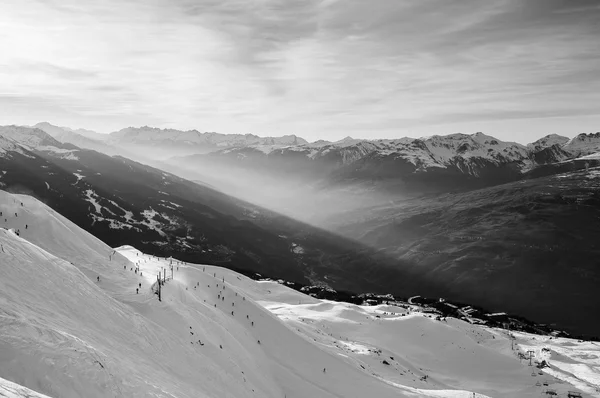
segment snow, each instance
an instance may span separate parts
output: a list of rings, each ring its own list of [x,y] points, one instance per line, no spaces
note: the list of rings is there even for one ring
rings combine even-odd
[[[580,134],[574,137],[565,144],[563,145],[563,149],[577,157],[584,156],[596,153],[600,151],[600,133],[596,133],[594,134]]]
[[[374,154],[378,156],[389,156],[407,161],[416,166],[417,171],[426,171],[431,168],[445,168],[456,165],[459,159],[467,161],[463,171],[473,175],[477,175],[477,169],[471,165],[471,159],[483,159],[496,164],[501,164],[517,161],[522,163],[521,168],[524,173],[535,166],[529,158],[529,148],[514,142],[504,142],[481,133],[471,135],[463,134],[453,134],[445,136],[436,135],[419,139],[405,138],[394,140],[385,139],[371,140],[353,139],[349,137],[333,143],[323,142],[308,144],[283,146],[277,145],[253,145],[249,147],[269,155],[275,151],[303,153],[307,158],[314,159],[328,155],[333,151],[342,158],[343,164],[349,164],[369,154]],[[224,150],[220,153],[234,153],[238,155],[247,147]]]
[[[587,173],[586,178],[591,179],[593,179],[600,178],[600,169],[592,169],[594,170],[589,170]]]
[[[578,159],[587,160],[599,160],[600,158],[600,152],[596,152],[585,156],[583,156]]]
[[[52,146],[42,145],[38,145],[40,146],[34,147],[38,150],[47,152],[51,152],[59,154],[70,154],[77,150],[74,150],[59,148]]]
[[[292,243],[292,251],[297,254],[303,254],[305,250],[304,249],[303,247],[295,243]]]
[[[8,398],[51,398],[46,395],[40,394],[32,390],[9,381],[4,379],[0,378],[0,396]]]
[[[102,206],[97,202],[98,195],[91,189],[87,189],[85,192],[86,197],[85,200],[89,202],[94,206],[95,212],[101,215]]]
[[[83,175],[78,173],[73,173],[73,175],[77,177],[77,181],[73,184],[76,184],[82,179],[86,176]]]
[[[556,378],[573,385],[591,396],[600,397],[600,343],[563,338],[533,335],[525,333],[514,332],[517,344],[524,353],[530,350],[534,351],[534,359],[539,360],[545,360],[550,364],[550,368],[543,369],[544,372]]]
[[[60,143],[40,129],[21,126],[9,125],[11,126],[0,126],[0,135],[21,145],[31,148],[35,148],[40,146],[43,144],[51,143],[60,145]]]
[[[94,223],[100,221],[100,222],[105,221],[109,223],[109,228],[112,229],[120,229],[118,230],[127,229],[134,229],[138,231],[140,231],[140,229],[130,224],[121,222],[121,221],[103,217],[93,214],[90,216],[94,219]],[[105,208],[105,210],[111,211],[110,210]]]
[[[541,376],[531,377],[531,368],[516,359],[506,332],[450,319],[446,322],[437,321],[427,314],[392,305],[364,306],[315,299],[275,282],[258,282],[221,267],[176,263],[170,280],[170,259],[152,257],[126,245],[114,250],[35,199],[0,191],[0,211],[19,215],[0,222],[0,359],[0,391],[21,388],[13,383],[53,397],[240,397],[290,398],[379,397],[473,397],[538,397],[544,388],[534,386],[537,380],[550,380],[550,387],[564,391],[575,388]],[[537,345],[556,344],[551,348],[568,353],[570,361],[551,355],[551,364],[559,361],[587,378],[595,377],[593,369],[598,359],[596,343],[559,340],[540,341],[518,336],[519,344]],[[161,303],[155,294],[157,274],[166,268],[169,279],[163,287]],[[12,396],[37,396],[32,391]],[[157,213],[151,209],[144,215],[151,218]],[[567,368],[553,367],[558,372],[567,372]],[[9,230],[20,229],[20,237]],[[142,274],[131,270],[137,266]]]
[[[534,142],[527,145],[528,148],[539,151],[539,150],[550,147],[556,145],[563,146],[569,142],[569,138],[555,134],[552,134],[545,136]]]
[[[144,225],[150,229],[152,229],[159,233],[162,237],[167,235],[160,229],[161,223],[153,219],[158,214],[160,214],[158,212],[151,208],[149,210],[145,210],[140,214],[146,219],[138,224]]]
[[[25,153],[22,147],[11,139],[8,139],[2,136],[2,132],[0,129],[0,157],[10,156],[10,152],[14,152],[28,157],[32,157]]]
[[[172,210],[176,210],[178,208],[182,207],[182,206],[173,202],[168,201],[164,200],[160,200],[161,203],[162,201],[161,205]]]
[[[280,145],[254,145],[250,147],[265,154],[268,154],[274,151],[275,150],[284,148]]]
[[[129,211],[124,209],[115,202],[111,200],[108,200],[111,204],[119,209],[125,213],[124,217],[128,223],[134,222],[133,217],[133,212]]]
[[[64,155],[59,158],[66,160],[78,161],[80,159],[72,153],[70,153],[65,155]]]

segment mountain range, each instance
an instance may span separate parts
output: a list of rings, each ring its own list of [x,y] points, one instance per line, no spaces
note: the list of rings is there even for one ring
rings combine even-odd
[[[226,192],[242,193],[242,198],[252,200],[252,195],[243,196],[246,181],[270,182],[274,179],[282,179],[315,187],[354,187],[358,184],[377,184],[377,189],[403,195],[411,193],[442,192],[486,186],[527,178],[534,169],[588,156],[592,162],[600,151],[600,133],[590,134],[582,133],[571,139],[553,133],[527,145],[502,141],[482,133],[395,139],[391,140],[362,140],[349,137],[336,142],[320,141],[312,143],[294,135],[278,137],[259,137],[255,135],[201,133],[195,130],[186,131],[146,127],[136,128],[130,127],[108,134],[99,134],[88,131],[57,127],[45,122],[35,125],[61,142],[110,154],[117,154],[141,161],[209,183]],[[240,176],[233,181],[225,175]]]
[[[572,139],[551,135],[528,145],[509,143],[479,133],[411,139],[365,141],[348,138],[337,142],[258,144],[235,144],[237,137],[212,152],[163,160],[147,159],[146,146],[133,143],[142,130],[120,134],[130,140],[131,160],[98,147],[86,150],[83,144],[106,145],[124,152],[116,137],[100,141],[75,132],[41,125],[50,135],[40,129],[12,126],[0,127],[0,182],[2,188],[33,194],[113,247],[134,242],[148,252],[164,255],[178,253],[191,261],[216,264],[344,290],[455,298],[496,310],[507,310],[578,334],[598,335],[600,324],[585,315],[600,311],[595,288],[600,281],[596,224],[589,221],[600,218],[598,175],[600,134],[581,134]],[[164,143],[163,158],[171,154],[169,145]],[[68,141],[80,135],[81,147]]]
[[[125,154],[139,153],[144,150],[148,159],[156,159],[163,160],[172,156],[206,153],[228,147],[232,147],[252,145],[298,145],[308,143],[303,139],[294,135],[288,135],[280,137],[261,137],[251,134],[223,134],[212,132],[202,133],[196,130],[182,131],[174,129],[162,129],[145,126],[138,128],[130,127],[108,134],[100,134],[89,130],[81,129],[74,130],[70,128],[55,126],[45,121],[32,126],[42,130],[62,142],[68,142],[88,149],[111,148],[110,151]]]

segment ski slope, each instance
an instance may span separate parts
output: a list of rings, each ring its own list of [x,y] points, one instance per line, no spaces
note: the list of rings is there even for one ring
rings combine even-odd
[[[221,267],[187,264],[143,254],[131,246],[110,248],[34,198],[0,191],[0,370],[0,396],[17,397],[270,397],[298,398],[313,397],[530,397],[539,396],[544,387],[534,385],[542,376],[531,377],[531,368],[518,360],[505,333],[454,320],[439,322],[422,313],[391,306],[366,307],[318,300],[274,282],[258,282]],[[162,302],[155,293],[157,275],[166,268],[168,279],[162,288]],[[563,382],[557,389],[574,389]]]

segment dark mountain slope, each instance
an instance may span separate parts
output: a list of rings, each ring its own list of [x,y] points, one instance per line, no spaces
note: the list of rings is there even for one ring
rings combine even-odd
[[[410,264],[429,280],[445,284],[454,299],[477,303],[495,310],[514,311],[539,322],[554,323],[571,331],[595,335],[600,331],[600,321],[590,315],[600,312],[600,302],[597,298],[597,288],[600,280],[600,168],[531,179],[469,192],[425,198],[348,214],[338,222],[336,229],[345,235],[382,250]]]

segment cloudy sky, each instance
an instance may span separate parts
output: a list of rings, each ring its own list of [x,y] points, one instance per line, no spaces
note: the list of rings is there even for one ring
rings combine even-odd
[[[600,131],[600,0],[123,0],[1,0],[0,5],[0,124],[33,124],[40,121],[107,132],[130,126],[149,126],[264,135],[297,134],[307,139],[384,138],[482,131],[502,139],[528,142],[551,132],[571,136],[578,133]]]

